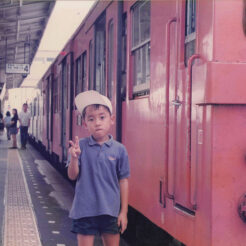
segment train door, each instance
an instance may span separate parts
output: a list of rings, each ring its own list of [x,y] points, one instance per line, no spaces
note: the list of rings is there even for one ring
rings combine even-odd
[[[49,140],[51,148],[51,153],[53,150],[53,99],[52,101],[53,93],[53,83],[54,83],[53,79],[53,75],[52,73],[49,77],[50,90],[49,97],[50,106],[49,107],[49,134],[50,132],[49,136]]]
[[[98,20],[96,23],[95,28],[95,74],[94,79],[95,77],[94,89],[100,93],[105,95],[105,69],[106,41],[105,35],[106,31],[106,18],[104,13]]]
[[[174,134],[175,140],[174,169],[174,203],[176,207],[189,213],[194,216],[195,207],[192,201],[193,200],[192,189],[192,170],[191,161],[192,143],[191,145],[192,137],[192,128],[191,130],[192,122],[192,88],[191,75],[189,74],[189,70],[192,65],[189,59],[194,57],[195,50],[196,30],[196,0],[186,0],[184,8],[185,10],[185,42],[183,47],[184,51],[184,76],[179,76],[175,96],[172,101],[172,105],[175,109],[174,121],[175,129]]]
[[[66,98],[67,92],[67,68],[66,57],[62,62],[61,67],[62,65],[61,78],[61,139],[62,157],[62,162],[64,162],[65,161],[67,157],[66,146],[66,121],[67,123],[66,118],[67,102]]]

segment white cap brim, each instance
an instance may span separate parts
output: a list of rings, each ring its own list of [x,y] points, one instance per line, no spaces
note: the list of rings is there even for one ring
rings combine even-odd
[[[90,105],[97,104],[105,106],[109,109],[111,114],[112,114],[112,105],[110,101],[107,97],[102,95],[96,91],[93,90],[89,90],[78,94],[75,98],[75,104],[79,112],[82,114],[85,108]]]

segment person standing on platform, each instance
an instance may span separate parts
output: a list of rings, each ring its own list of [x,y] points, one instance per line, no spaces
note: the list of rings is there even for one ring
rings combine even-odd
[[[10,140],[10,129],[9,131],[11,124],[11,116],[9,110],[8,112],[7,110],[6,115],[4,119],[4,125],[6,129],[7,133],[7,139]]]
[[[17,109],[12,109],[12,113],[13,117],[11,119],[10,131],[10,135],[12,136],[13,143],[12,147],[9,148],[11,149],[17,149],[17,147],[16,134],[18,133],[17,124],[18,118],[18,114]]]
[[[74,201],[70,212],[70,216],[73,220],[72,232],[77,233],[78,246],[92,246],[96,234],[101,234],[105,246],[111,246],[109,245],[119,246],[120,234],[124,232],[127,226],[128,196],[128,179],[130,171],[127,152],[125,146],[114,140],[109,133],[111,127],[114,123],[115,118],[112,114],[112,105],[108,98],[95,91],[90,90],[77,95],[75,99],[75,104],[83,118],[83,123],[91,136],[79,140],[77,136],[74,142],[70,141],[68,168],[68,175],[71,180],[77,180],[76,184]]]
[[[20,128],[21,144],[21,149],[26,149],[26,145],[28,138],[28,127],[30,126],[30,122],[31,116],[29,112],[27,111],[28,107],[27,103],[24,103],[23,106],[23,108],[19,115]]]

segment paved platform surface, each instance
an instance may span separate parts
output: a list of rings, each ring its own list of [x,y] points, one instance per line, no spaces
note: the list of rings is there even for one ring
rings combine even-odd
[[[77,245],[76,236],[70,232],[72,221],[68,217],[68,213],[71,206],[74,193],[74,190],[70,183],[61,176],[32,146],[28,145],[26,150],[14,149],[7,149],[11,145],[10,141],[5,140],[5,136],[0,136],[0,246],[33,246],[73,246]],[[96,238],[95,242],[95,246],[102,246],[100,238]],[[127,244],[121,239],[121,246],[127,246]]]

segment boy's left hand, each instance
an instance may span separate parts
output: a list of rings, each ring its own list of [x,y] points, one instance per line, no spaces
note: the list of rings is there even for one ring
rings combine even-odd
[[[120,233],[123,234],[127,227],[128,220],[127,219],[127,214],[122,212],[121,212],[118,217],[118,226],[120,229]]]

